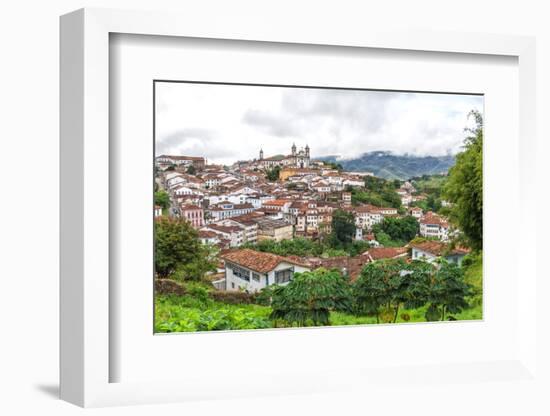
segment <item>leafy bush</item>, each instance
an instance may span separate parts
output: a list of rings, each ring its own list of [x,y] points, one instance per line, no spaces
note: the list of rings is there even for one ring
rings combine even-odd
[[[204,331],[268,328],[273,325],[269,319],[270,309],[255,305],[234,305],[224,304],[207,299],[203,301],[192,296],[158,296],[155,305],[155,332],[185,332]]]
[[[321,268],[311,272],[296,274],[293,280],[286,286],[279,286],[274,289],[272,295],[272,311],[271,318],[275,320],[281,319],[291,324],[295,324],[299,326],[322,325],[329,325],[329,315],[331,310],[340,311],[349,311],[351,307],[351,292],[347,280],[336,271],[330,271]]]

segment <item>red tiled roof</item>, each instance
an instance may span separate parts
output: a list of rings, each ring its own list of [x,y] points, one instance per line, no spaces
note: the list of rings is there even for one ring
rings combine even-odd
[[[290,201],[282,199],[277,199],[273,200],[265,201],[263,205],[276,206],[283,206],[288,203],[290,202]]]
[[[236,264],[261,273],[266,273],[272,270],[282,262],[286,262],[306,267],[310,266],[294,259],[280,256],[270,253],[266,253],[248,249],[241,249],[239,250],[235,250],[221,256],[223,259]]]
[[[427,252],[436,256],[442,256],[443,254],[450,255],[465,255],[471,251],[469,248],[465,247],[458,246],[452,249],[447,253],[445,252],[449,249],[449,245],[440,241],[433,241],[432,240],[419,243],[413,243],[409,245],[414,248]]]
[[[448,223],[445,219],[438,215],[431,212],[429,212],[422,218],[418,221],[422,224],[433,224],[438,225],[442,227],[448,227]]]
[[[215,232],[206,230],[200,230],[198,233],[199,238],[213,238],[217,237],[217,234]]]

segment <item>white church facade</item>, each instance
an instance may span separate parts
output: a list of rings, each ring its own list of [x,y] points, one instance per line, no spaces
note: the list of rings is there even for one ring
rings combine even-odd
[[[264,158],[264,153],[262,149],[260,149],[259,156],[257,163],[260,167],[265,169],[272,168],[276,166],[287,167],[306,168],[310,168],[310,147],[306,144],[305,148],[298,150],[294,143],[291,148],[291,155],[278,155],[266,158]]]

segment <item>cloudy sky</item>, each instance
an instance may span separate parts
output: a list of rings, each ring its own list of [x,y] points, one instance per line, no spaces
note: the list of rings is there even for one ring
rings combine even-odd
[[[483,110],[482,96],[347,90],[199,84],[156,82],[156,154],[177,154],[207,157],[209,163],[230,164],[237,160],[245,160],[257,157],[259,149],[263,148],[266,157],[277,154],[288,154],[293,142],[300,148],[309,143],[312,157],[338,155],[344,158],[354,158],[366,152],[378,150],[391,151],[398,154],[431,155],[453,154],[459,151],[464,137],[464,127],[470,124],[467,115],[472,109]]]

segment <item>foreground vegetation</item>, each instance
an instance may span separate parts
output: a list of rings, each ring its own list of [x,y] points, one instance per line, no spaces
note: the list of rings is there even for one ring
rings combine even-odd
[[[320,270],[300,274],[287,286],[270,286],[257,295],[248,295],[247,302],[237,302],[230,297],[224,301],[215,298],[216,291],[206,283],[182,283],[186,294],[157,294],[155,301],[155,333],[258,329],[312,326],[332,326],[389,323],[424,322],[438,320],[476,320],[482,318],[482,260],[480,255],[467,256],[464,268],[446,267],[444,279],[448,281],[441,286],[442,279],[438,279],[434,269],[419,264],[412,266],[422,273],[413,279],[410,274],[400,278],[395,272],[406,266],[400,262],[378,262],[366,267],[358,280],[351,284],[336,271]],[[426,286],[432,279],[435,284],[431,289]],[[448,271],[456,273],[449,281]],[[442,307],[447,308],[447,314],[443,314]]]

